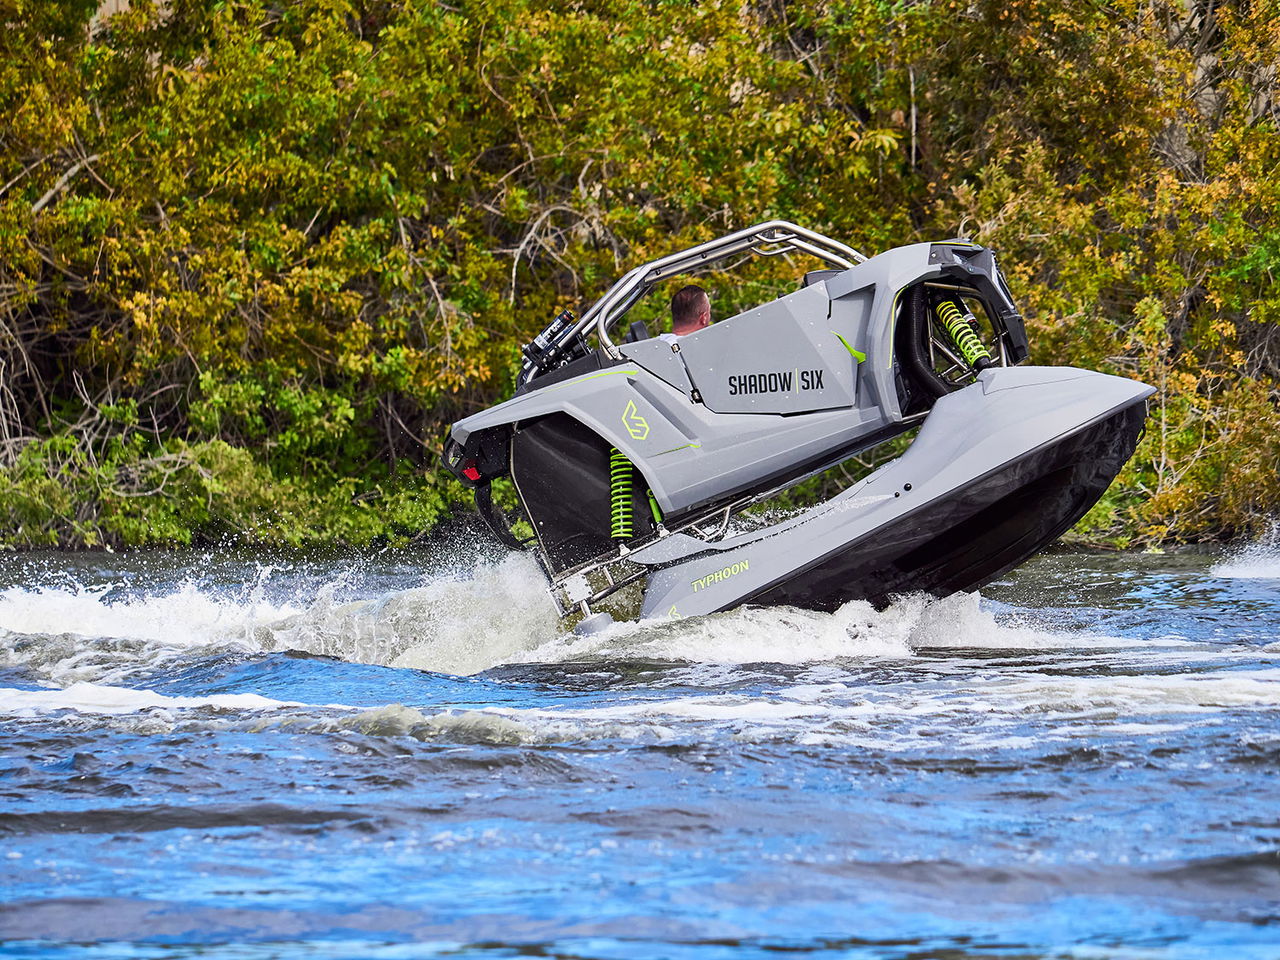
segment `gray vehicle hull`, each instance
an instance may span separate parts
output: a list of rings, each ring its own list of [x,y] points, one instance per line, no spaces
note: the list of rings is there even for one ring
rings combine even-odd
[[[1071,368],[1015,368],[983,372],[978,383],[939,400],[906,453],[832,499],[765,530],[725,540],[698,555],[664,565],[655,553],[641,616],[685,616],[717,612],[745,603],[782,604],[829,610],[855,598],[883,604],[896,594],[922,591],[937,595],[977,589],[1033,555],[1072,526],[1097,500],[1132,453],[1145,419],[1145,398],[1154,391],[1142,383]]]

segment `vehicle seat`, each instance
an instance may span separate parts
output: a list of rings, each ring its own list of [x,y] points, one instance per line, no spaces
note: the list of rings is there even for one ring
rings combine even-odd
[[[805,273],[802,279],[801,288],[804,288],[816,283],[823,281],[843,272],[842,270],[830,269],[821,269]]]
[[[624,338],[624,342],[629,343],[634,343],[650,339],[651,337],[646,325],[641,320],[636,320],[631,323],[627,333]]]

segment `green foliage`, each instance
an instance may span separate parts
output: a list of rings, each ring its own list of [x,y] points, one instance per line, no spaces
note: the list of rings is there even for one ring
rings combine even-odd
[[[362,546],[376,540],[403,540],[433,526],[459,492],[432,478],[416,475],[360,491],[354,478],[326,484],[278,478],[246,450],[218,440],[190,444],[176,439],[158,447],[142,442],[140,434],[112,444],[104,457],[99,457],[74,438],[65,434],[26,444],[13,465],[0,473],[0,544],[7,547],[190,544],[192,539],[281,543],[295,546],[335,542]]]
[[[447,423],[508,391],[521,344],[561,307],[591,300],[628,265],[768,216],[792,217],[870,250],[963,232],[996,247],[1030,319],[1035,360],[1100,368],[1146,379],[1161,388],[1139,455],[1081,529],[1092,539],[1144,541],[1225,536],[1252,531],[1280,509],[1278,386],[1280,143],[1276,128],[1280,35],[1265,3],[1059,5],[1048,0],[764,2],[755,5],[601,0],[569,5],[524,0],[455,5],[416,0],[138,0],[106,19],[91,0],[13,0],[0,53],[0,490],[0,541],[15,544],[165,543],[232,534],[252,540],[365,542],[428,528],[461,493],[438,474],[435,452]],[[738,279],[708,278],[720,317],[787,288],[804,265],[771,260]]]

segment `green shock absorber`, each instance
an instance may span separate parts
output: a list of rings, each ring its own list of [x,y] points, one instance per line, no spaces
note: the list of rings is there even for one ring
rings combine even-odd
[[[661,527],[664,518],[655,496],[651,489],[646,494],[655,526]]]
[[[634,472],[632,465],[625,455],[615,448],[611,448],[610,467],[611,537],[615,539],[630,539],[633,535],[633,499],[632,495]]]
[[[979,338],[972,325],[973,317],[963,305],[954,299],[945,299],[935,307],[935,314],[967,362],[977,370],[990,365],[992,361],[991,354]]]

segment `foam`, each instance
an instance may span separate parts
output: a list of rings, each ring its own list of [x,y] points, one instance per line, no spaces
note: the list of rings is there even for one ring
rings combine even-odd
[[[261,581],[244,596],[233,596],[189,583],[156,593],[127,594],[118,583],[95,586],[9,588],[0,592],[0,666],[24,666],[43,678],[64,686],[80,682],[124,683],[134,674],[185,653],[252,652],[261,648],[255,633],[261,624],[273,622],[294,612],[293,605],[268,603],[261,597]]]
[[[301,706],[297,703],[277,700],[254,694],[223,694],[194,697],[164,695],[153,691],[79,682],[62,689],[0,689],[0,715],[24,718],[70,710],[78,713],[116,716],[152,710],[179,710],[210,709],[228,711],[262,711]]]
[[[1199,675],[1152,675],[1121,677],[1057,676],[1035,673],[980,676],[923,683],[902,676],[898,682],[873,685],[839,684],[782,686],[759,694],[713,694],[628,702],[610,706],[507,712],[528,723],[538,719],[598,722],[687,721],[772,726],[831,719],[881,722],[894,718],[913,721],[944,720],[950,715],[1004,717],[1021,724],[1029,714],[1055,719],[1092,716],[1102,711],[1116,711],[1129,715],[1176,714],[1239,708],[1267,709],[1280,705],[1280,669],[1266,669]]]
[[[0,592],[0,631],[18,634],[66,635],[89,638],[124,638],[173,646],[202,646],[214,642],[241,641],[252,644],[255,626],[295,613],[291,605],[273,605],[253,596],[247,600],[216,595],[189,582],[170,592],[109,599],[109,594],[119,591],[115,584],[90,588],[12,587]]]
[[[517,656],[518,662],[551,662],[642,659],[661,661],[687,661],[712,664],[769,663],[801,663],[849,657],[909,657],[912,653],[904,631],[886,622],[877,628],[878,615],[866,603],[853,603],[831,615],[792,608],[745,608],[690,620],[660,620],[616,624],[597,634],[583,637],[572,634],[562,635]]]
[[[111,725],[142,734],[204,729],[283,730],[320,735],[348,732],[369,736],[483,745],[531,745],[617,741],[640,743],[727,736],[742,742],[850,746],[891,752],[948,745],[961,750],[1015,750],[1050,742],[1073,743],[1089,733],[1141,738],[1166,735],[1223,710],[1273,710],[1280,705],[1280,668],[1129,676],[1077,676],[1001,670],[940,677],[908,668],[880,675],[875,683],[822,681],[807,677],[741,692],[672,693],[664,696],[523,708],[513,707],[428,711],[400,703],[366,710],[340,704],[309,705],[248,694],[178,696],[82,682],[61,690],[0,690],[0,715],[23,718],[92,715],[110,718]]]
[[[1048,649],[1133,646],[1133,640],[1044,629],[1031,621],[1009,618],[1003,623],[981,606],[978,594],[958,594],[941,600],[921,595],[904,596],[882,612],[863,601],[852,601],[831,614],[792,608],[742,608],[701,618],[616,624],[592,636],[563,635],[515,656],[519,662],[640,659],[718,664],[778,663],[799,664],[856,659],[907,659],[923,648]]]
[[[487,563],[363,601],[342,603],[334,599],[344,583],[337,579],[308,596],[296,596],[284,602],[267,602],[262,595],[267,569],[249,591],[186,584],[165,590],[127,594],[118,585],[90,588],[13,587],[0,593],[0,665],[26,667],[42,678],[63,685],[81,682],[124,683],[133,675],[180,656],[228,651],[252,653],[294,650],[359,662],[464,674],[476,673],[509,660],[555,636],[557,617],[536,564],[527,556],[512,554],[498,563]]]
[[[1053,714],[1078,713],[1114,708],[1129,714],[1200,712],[1236,708],[1268,708],[1280,706],[1280,669],[1268,668],[1248,671],[1223,671],[1205,674],[1171,674],[1128,676],[1092,676],[1062,677],[1033,674],[1003,682],[1002,694],[1015,700],[1040,705],[1045,712]]]
[[[529,555],[511,554],[497,562],[484,562],[361,601],[339,602],[338,590],[351,585],[339,580],[272,603],[263,598],[265,571],[250,590],[186,584],[165,590],[128,594],[122,589],[11,588],[0,593],[0,665],[27,667],[39,678],[64,686],[79,682],[122,684],[172,658],[220,652],[255,653],[294,650],[358,662],[470,676],[506,664],[639,660],[714,665],[763,663],[804,664],[875,660],[903,660],[947,649],[1049,650],[1087,647],[1099,650],[1134,647],[1132,640],[1048,628],[1022,615],[996,615],[971,593],[938,600],[921,595],[903,597],[882,612],[859,600],[829,614],[790,608],[741,608],[707,617],[617,624],[591,637],[561,633],[541,572]],[[1172,639],[1159,641],[1163,647],[1186,642]]]

